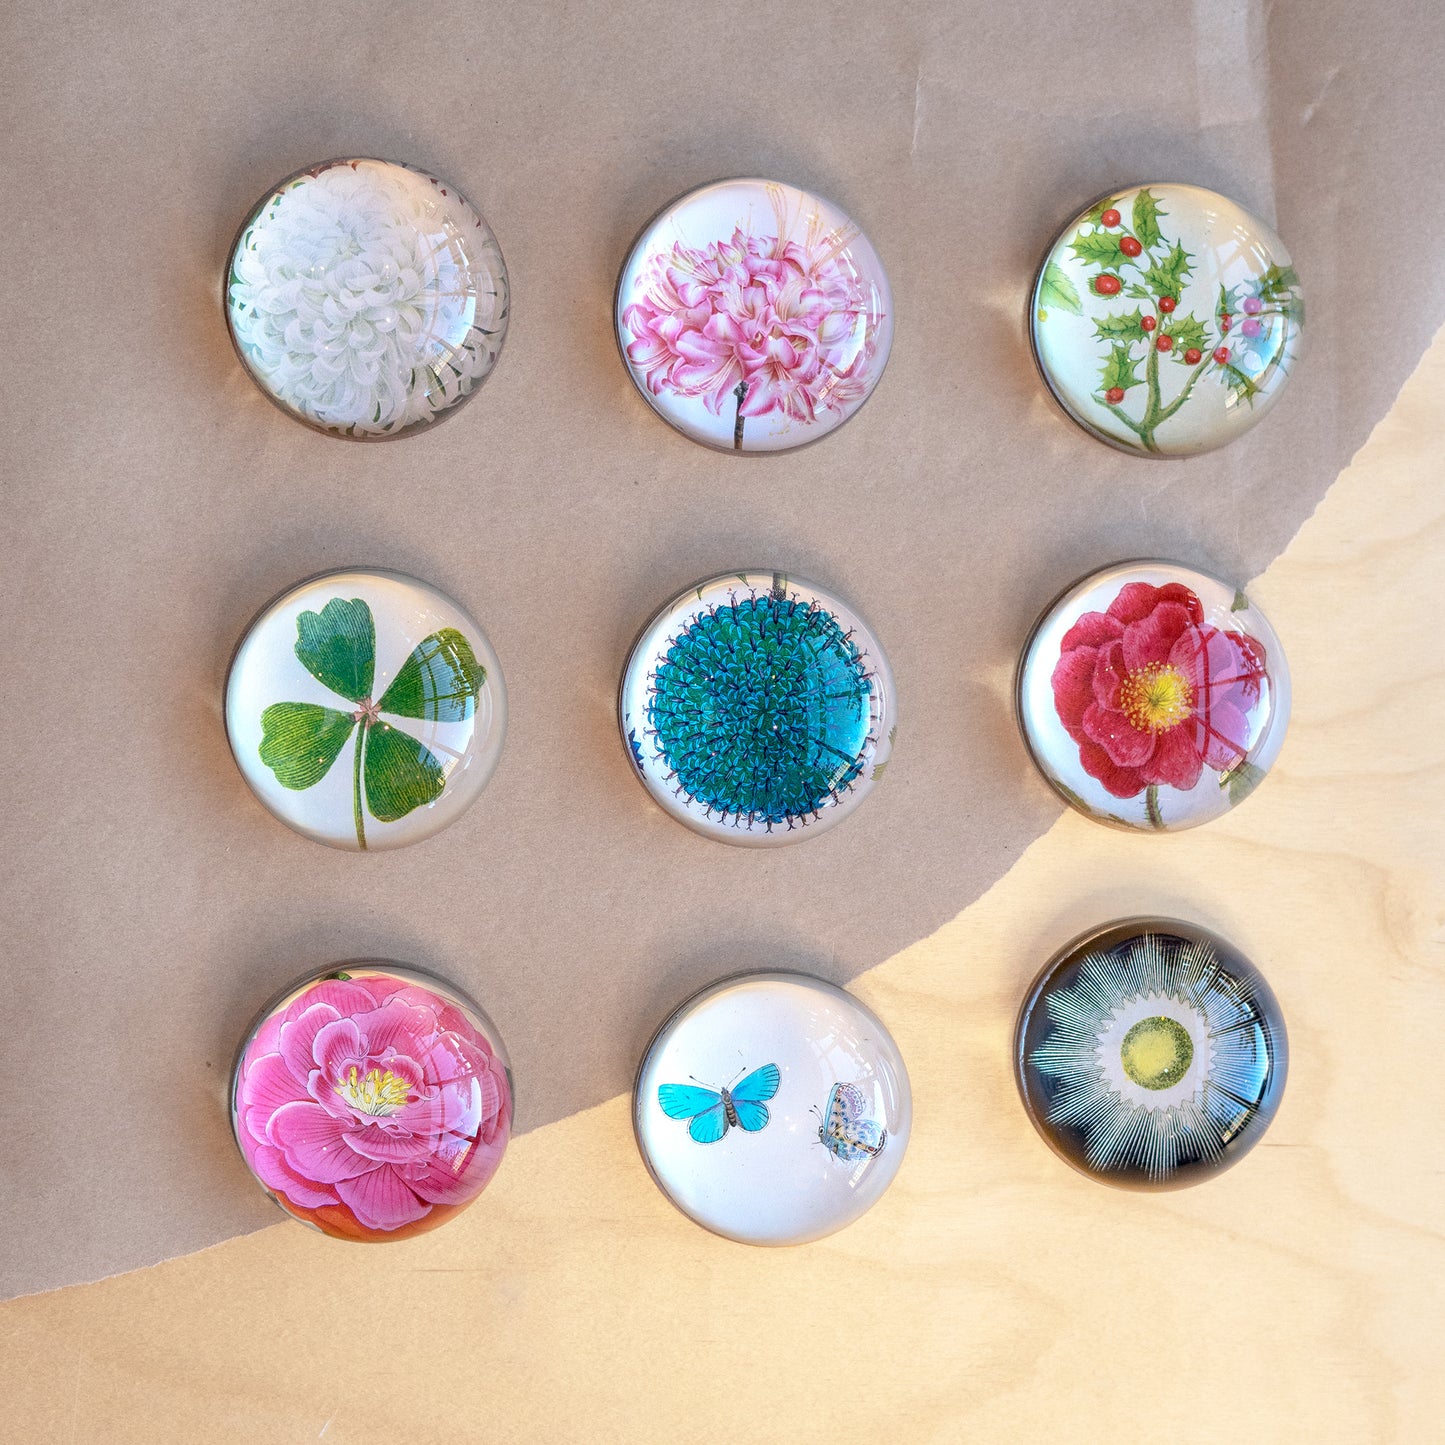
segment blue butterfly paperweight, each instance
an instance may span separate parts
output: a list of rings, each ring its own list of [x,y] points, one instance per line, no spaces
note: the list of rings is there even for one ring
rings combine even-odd
[[[1194,925],[1168,919],[1132,918],[1097,929],[1076,939],[1049,962],[1029,990],[1019,1017],[1015,1045],[1017,1080],[1029,1118],[1052,1149],[1077,1170],[1103,1183],[1140,1190],[1177,1189],[1209,1179],[1238,1161],[1259,1141],[1276,1113],[1287,1077],[1287,1039],[1278,1001],[1259,972],[1228,942]]]
[[[801,1244],[836,1232],[868,1211],[893,1181],[908,1142],[912,1096],[901,1054],[882,1022],[852,995],[820,979],[798,973],[766,972],[728,978],[693,996],[668,1018],[649,1045],[639,1069],[634,1098],[634,1127],[644,1162],[666,1196],[693,1221],[730,1240],[759,1245]]]
[[[621,733],[637,775],[656,802],[676,819],[705,836],[733,844],[770,847],[817,835],[851,813],[884,775],[896,730],[894,688],[888,662],[877,639],[853,610],[815,585],[772,571],[739,571],[706,579],[670,600],[645,627],[629,655],[618,695]]]

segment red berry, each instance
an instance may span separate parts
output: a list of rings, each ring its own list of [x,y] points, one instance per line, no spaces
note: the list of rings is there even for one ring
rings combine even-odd
[[[1156,319],[1151,316],[1144,316],[1141,320],[1141,326],[1146,333],[1155,330],[1157,323]]]
[[[1222,333],[1226,334],[1229,332],[1232,320],[1231,314],[1226,313],[1222,313],[1219,319],[1220,329]]]
[[[1174,341],[1170,335],[1162,335],[1157,338],[1155,344],[1156,348],[1159,352],[1166,353],[1173,349]]]
[[[1105,228],[1110,228],[1117,227],[1120,223],[1121,218],[1118,210],[1111,208],[1104,211],[1100,217],[1101,223]]]
[[[1094,285],[1097,294],[1107,296],[1117,294],[1121,288],[1121,282],[1118,276],[1104,273],[1095,278]]]
[[[1123,399],[1125,394],[1124,389],[1118,387],[1114,387],[1107,390],[1105,394],[1107,402],[1118,405]]]
[[[1177,303],[1176,298],[1169,296],[1165,296],[1159,299],[1158,307],[1160,311],[1166,314],[1172,313],[1176,308]]]
[[[1218,364],[1223,365],[1228,364],[1230,357],[1230,351],[1228,347],[1221,346],[1214,351],[1213,358]]]
[[[1131,236],[1126,236],[1120,239],[1119,247],[1125,256],[1136,257],[1141,254],[1143,247],[1137,239]]]
[[[1196,348],[1188,348],[1184,354],[1184,359],[1190,366],[1198,364],[1201,360],[1202,354],[1200,350]]]

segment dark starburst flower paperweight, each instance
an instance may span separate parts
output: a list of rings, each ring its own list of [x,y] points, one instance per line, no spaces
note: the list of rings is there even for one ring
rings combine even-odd
[[[1102,1183],[1138,1190],[1177,1189],[1207,1180],[1234,1164],[1260,1140],[1278,1108],[1287,1074],[1287,1038],[1278,1002],[1260,972],[1226,941],[1192,924],[1161,918],[1132,918],[1081,935],[1049,961],[1028,992],[1019,1015],[1015,1043],[1016,1078],[1028,1116],[1046,1142],[1066,1163]]]
[[[885,772],[896,728],[893,681],[886,657],[873,633],[851,608],[815,585],[775,571],[738,571],[706,579],[670,600],[644,628],[627,661],[619,692],[619,722],[634,768],[652,797],[672,816],[703,835],[734,844],[766,847],[816,835],[857,808]]]

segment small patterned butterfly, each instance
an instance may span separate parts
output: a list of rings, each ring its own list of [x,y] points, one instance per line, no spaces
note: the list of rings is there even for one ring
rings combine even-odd
[[[658,1092],[659,1105],[667,1116],[674,1119],[691,1119],[689,1134],[698,1143],[713,1143],[723,1138],[729,1127],[739,1127],[748,1132],[757,1132],[767,1125],[770,1115],[765,1103],[778,1092],[781,1072],[776,1064],[768,1064],[750,1073],[734,1087],[714,1089],[700,1086],[667,1084],[660,1086]]]
[[[830,1091],[825,1113],[820,1115],[819,1140],[837,1160],[848,1162],[874,1157],[881,1153],[887,1141],[887,1131],[874,1119],[867,1117],[868,1107],[863,1090],[851,1083],[836,1083]]]

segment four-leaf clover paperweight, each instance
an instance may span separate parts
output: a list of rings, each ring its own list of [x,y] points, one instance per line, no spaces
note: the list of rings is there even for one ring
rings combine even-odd
[[[435,1228],[469,1205],[492,1180],[507,1146],[513,1121],[513,1086],[505,1050],[493,1024],[470,998],[430,973],[390,963],[358,961],[310,973],[269,1001],[249,1028],[239,1049],[231,1078],[231,1120],[241,1155],[260,1184],[286,1212],[336,1238],[368,1242],[400,1239]]]
[[[656,802],[676,819],[708,838],[746,846],[778,846],[816,835],[843,819],[866,798],[887,767],[897,726],[893,678],[881,645],[855,611],[814,584],[778,572],[742,570],[705,579],[668,601],[644,628],[627,660],[619,692],[619,724],[635,773]]]
[[[407,435],[452,414],[490,374],[505,338],[509,308],[508,276],[496,238],[474,206],[449,183],[411,166],[369,158],[332,160],[296,173],[269,190],[253,207],[236,238],[226,272],[225,311],[233,343],[244,366],[263,393],[291,416],[327,434],[358,440],[381,440]]]
[[[298,584],[264,608],[243,637],[230,667],[225,700],[226,731],[238,766],[258,798],[275,816],[301,834],[334,847],[364,850],[402,846],[428,838],[453,822],[483,790],[499,759],[506,726],[506,694],[497,658],[480,626],[453,600],[423,581],[385,570],[357,569],[326,573]]]
[[[675,200],[646,225],[624,262],[615,297],[615,326],[624,361],[642,395],[662,418],[694,441],[722,450],[763,454],[796,448],[827,435],[856,413],[877,385],[888,358],[894,326],[889,283],[878,255],[860,227],[833,203],[791,185],[743,177],[704,185]]]
[[[1169,919],[1132,918],[1091,931],[1071,942],[1047,963],[1023,1000],[1015,1040],[1016,1079],[1029,1117],[1044,1139],[1065,1162],[1100,1182],[1133,1189],[1174,1189],[1204,1181],[1235,1163],[1258,1142],[1277,1111],[1287,1074],[1287,1038],[1279,1003],[1261,974],[1230,943],[1199,927]]]
[[[634,1127],[644,1162],[664,1194],[693,1221],[726,1238],[756,1245],[800,1244],[828,1235],[857,1219],[877,1202],[895,1177],[907,1146],[911,1122],[911,1088],[901,1054],[884,1024],[852,994],[810,974],[774,971],[740,975],[714,983],[683,1003],[659,1028],[640,1063],[634,1094]]]
[[[1162,561],[1135,561],[1104,569],[1075,584],[1045,610],[1024,648],[1015,683],[1018,720],[1029,751],[1044,777],[1069,804],[1096,821],[1129,829],[1178,830],[1208,821],[1243,801],[1265,777],[1283,745],[1290,708],[1289,674],[1281,644],[1267,620],[1243,590],[1193,569]]]
[[[1044,256],[1031,296],[1030,331],[1035,358],[1047,386],[1068,416],[1100,440],[1142,456],[1187,456],[1222,446],[1255,424],[1276,403],[1299,357],[1304,313],[1298,278],[1287,250],[1268,226],[1228,199],[1196,186],[1170,183],[1127,188],[1102,197],[1068,223]]]

